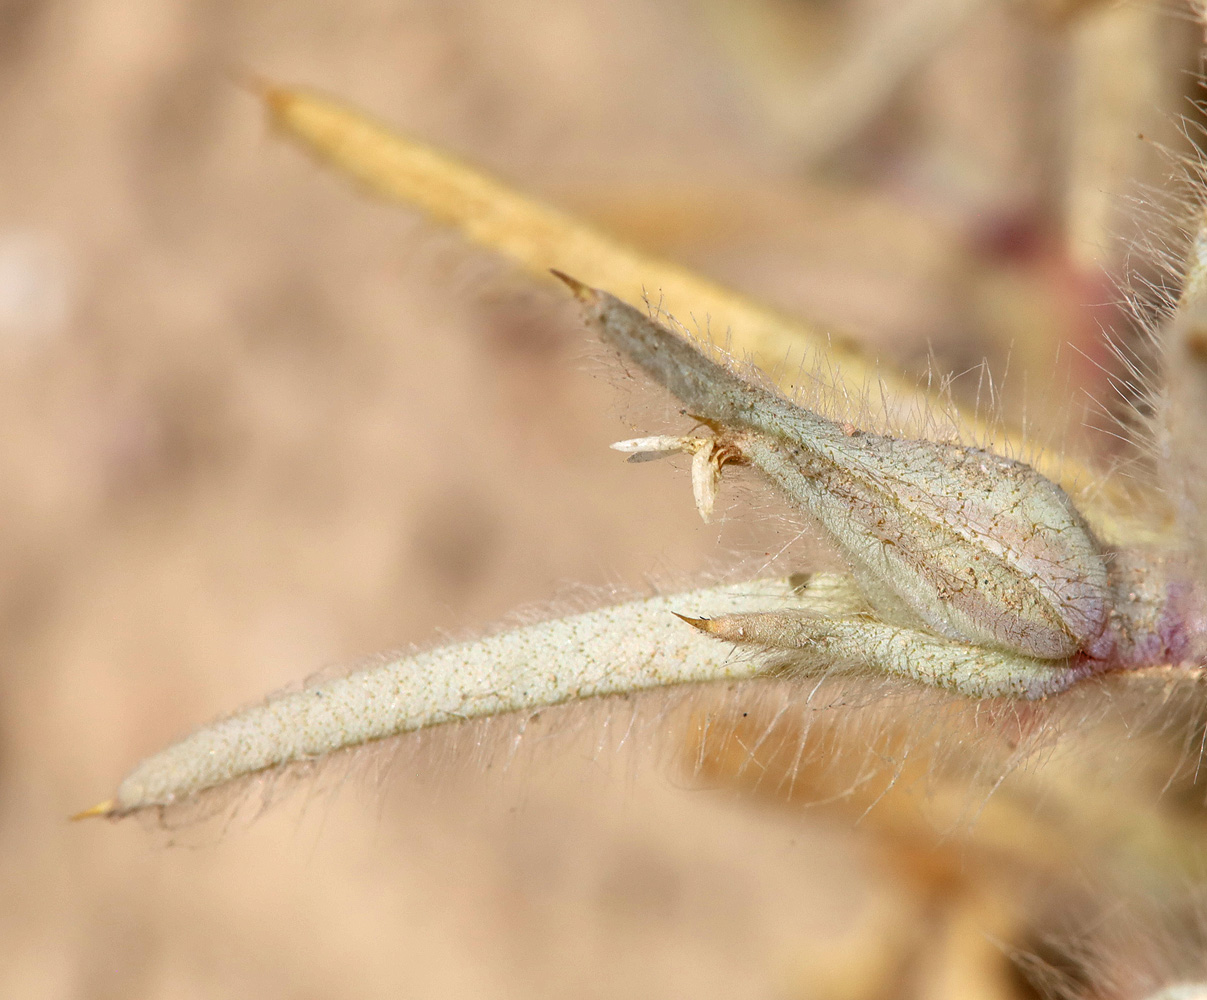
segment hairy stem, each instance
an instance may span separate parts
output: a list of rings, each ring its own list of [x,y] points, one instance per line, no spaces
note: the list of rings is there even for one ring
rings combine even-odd
[[[517,629],[477,641],[449,646],[376,665],[303,690],[284,693],[198,731],[139,764],[121,783],[113,800],[88,810],[87,815],[124,815],[151,807],[168,805],[257,772],[415,730],[480,717],[535,710],[570,701],[674,685],[747,678],[762,670],[761,659],[734,655],[731,648],[682,623],[673,613],[677,608],[707,615],[725,615],[774,606],[825,609],[848,600],[849,591],[824,586],[800,593],[789,580],[766,580],[637,601]]]

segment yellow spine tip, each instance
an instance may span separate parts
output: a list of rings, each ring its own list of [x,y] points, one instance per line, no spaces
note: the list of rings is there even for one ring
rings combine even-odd
[[[714,631],[710,619],[688,617],[675,612],[671,612],[679,619],[699,630],[710,634]]]
[[[256,92],[263,102],[270,114],[278,118],[283,118],[293,102],[294,92],[262,79],[255,88]]]
[[[594,301],[598,296],[595,290],[574,278],[556,269],[550,269],[550,273],[569,287],[577,299],[584,302]]]
[[[263,102],[271,116],[278,119],[284,116],[295,96],[294,91],[249,68],[239,66],[228,68],[227,73],[235,85],[249,92]]]
[[[92,818],[101,818],[110,816],[114,814],[116,806],[114,800],[105,800],[87,809],[75,814],[70,817],[71,822]]]

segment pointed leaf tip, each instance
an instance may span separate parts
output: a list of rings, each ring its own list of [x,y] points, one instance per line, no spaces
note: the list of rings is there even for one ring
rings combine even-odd
[[[115,802],[112,800],[105,800],[95,805],[71,816],[70,820],[74,822],[92,818],[104,818],[113,815],[115,811]]]
[[[671,613],[681,620],[699,630],[710,634],[713,630],[711,626],[711,620],[704,618],[692,618],[672,611]]]
[[[550,274],[566,284],[580,301],[587,302],[594,300],[597,296],[596,290],[563,272],[556,269],[550,269]]]

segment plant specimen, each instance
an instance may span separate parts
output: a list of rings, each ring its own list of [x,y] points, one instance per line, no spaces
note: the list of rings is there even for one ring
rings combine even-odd
[[[1190,558],[1158,547],[1111,544],[1112,520],[1093,526],[1062,488],[1031,466],[983,447],[872,433],[848,421],[831,421],[756,383],[640,310],[559,270],[601,338],[668,388],[709,436],[656,436],[616,444],[639,460],[672,451],[690,452],[696,505],[707,520],[722,466],[754,465],[799,509],[814,519],[848,562],[850,577],[760,582],[596,612],[382,665],[275,699],[206,728],[142,764],[122,784],[115,797],[85,814],[118,815],[170,804],[264,769],[318,757],[394,734],[478,716],[535,710],[567,700],[695,681],[834,672],[896,674],[970,698],[1043,699],[1094,675],[1158,667],[1196,677],[1205,650],[1201,598],[1192,581],[1198,538],[1197,447],[1183,420],[1207,394],[1202,258],[1207,237],[1198,236],[1190,249],[1182,299],[1168,321],[1169,364],[1178,374],[1157,411],[1167,468],[1179,470],[1179,518],[1173,536],[1189,540]],[[381,133],[370,123],[317,97],[267,87],[265,96],[278,115],[349,166],[393,177],[410,171],[460,212],[470,233],[516,208],[483,178]],[[448,192],[461,183],[480,187],[476,202]],[[733,658],[716,639],[754,652]],[[521,203],[521,225],[539,214]],[[542,248],[557,260],[561,246]]]
[[[800,386],[779,392],[714,353],[697,348],[638,304],[643,289],[672,316],[708,315],[713,327],[733,331],[732,354],[776,353],[776,343],[809,344],[786,370],[813,365],[809,350],[837,357],[853,386],[872,376],[849,349],[797,337],[794,323],[659,262],[649,261],[413,143],[393,139],[360,117],[312,95],[267,87],[266,98],[280,122],[366,181],[417,203],[538,272],[556,266],[584,305],[589,325],[674,393],[702,434],[661,434],[620,443],[639,460],[678,450],[692,454],[692,486],[702,515],[708,516],[723,466],[755,465],[825,531],[846,558],[850,573],[759,580],[626,604],[423,653],[280,696],[205,729],[142,764],[93,815],[117,815],[169,807],[233,780],[411,730],[506,712],[531,713],[558,702],[669,685],[766,677],[795,681],[802,700],[814,689],[802,677],[845,672],[947,689],[963,705],[1052,698],[1083,681],[1109,693],[1192,686],[1202,663],[1200,494],[1194,419],[1205,393],[1200,246],[1191,244],[1180,303],[1164,326],[1168,392],[1154,398],[1152,436],[1175,514],[1136,530],[1136,509],[1120,506],[1108,491],[1087,492],[1072,461],[1057,469],[1046,455],[1019,462],[1023,450],[1007,432],[964,419],[957,435],[927,426],[934,400],[891,379],[882,427],[861,412],[862,391],[847,414],[840,398],[826,419],[792,401]]]

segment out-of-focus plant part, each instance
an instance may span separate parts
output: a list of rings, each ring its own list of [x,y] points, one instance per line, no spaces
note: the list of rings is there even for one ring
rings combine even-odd
[[[1143,3],[1113,4],[1090,11],[1069,26],[1074,87],[1068,151],[1069,161],[1066,202],[1066,241],[1072,264],[1084,270],[1102,270],[1116,277],[1131,206],[1119,196],[1138,183],[1151,180],[1152,164],[1168,169],[1143,137],[1160,123],[1158,109],[1176,105],[1179,80],[1167,71],[1162,58],[1170,50],[1169,21],[1160,9]]]
[[[707,334],[724,342],[730,353],[779,374],[779,383],[787,394],[824,395],[827,412],[835,419],[867,424],[871,399],[873,419],[903,436],[961,438],[1009,454],[1026,455],[1035,467],[1079,497],[1092,484],[1094,493],[1080,497],[1082,509],[1106,538],[1130,540],[1154,527],[1140,525],[1131,513],[1136,484],[1124,495],[1073,454],[1029,447],[1025,435],[991,415],[959,411],[939,383],[922,386],[867,361],[849,340],[828,336],[674,264],[642,254],[602,234],[572,216],[542,204],[446,154],[389,129],[347,105],[313,92],[265,83],[260,85],[273,122],[307,149],[381,196],[415,206],[543,279],[554,267],[589,285],[603,288],[635,306],[650,297],[663,312],[685,322],[707,323]]]
[[[1207,450],[1203,446],[1203,414],[1207,412],[1207,217],[1206,213],[1189,251],[1185,280],[1181,300],[1164,342],[1164,361],[1167,379],[1164,397],[1158,401],[1157,442],[1166,472],[1180,501],[1179,512],[1181,534],[1189,548],[1197,573],[1202,574],[1207,567],[1207,463]]]
[[[812,669],[859,668],[901,674],[974,697],[1043,697],[1101,670],[1172,664],[1201,652],[1201,602],[1187,578],[1188,595],[1164,582],[1168,557],[1111,553],[1109,563],[1066,495],[1029,467],[980,451],[871,436],[851,423],[831,423],[745,382],[624,302],[575,279],[568,279],[604,338],[666,385],[717,435],[713,442],[668,437],[628,443],[637,451],[691,450],[696,503],[707,520],[720,470],[726,462],[757,465],[786,493],[821,520],[854,570],[858,595],[881,620],[870,623],[855,606],[838,616],[798,608],[728,611],[715,620],[687,619],[704,632],[761,649],[816,653]],[[326,98],[264,84],[262,91],[275,122],[322,156],[382,194],[417,205],[533,271],[552,264],[605,278],[634,300],[656,282],[661,307],[722,320],[754,357],[804,340],[811,355],[822,357],[817,335],[679,268],[647,258],[425,146],[392,134],[358,113]],[[524,680],[519,660],[503,673],[521,678],[514,697],[493,697],[475,680],[442,694],[426,689],[424,662],[405,663],[399,676],[364,671],[322,695],[287,696],[178,745],[126,780],[116,800],[86,813],[126,812],[165,804],[256,771],[461,717],[538,708],[572,698],[640,688],[638,679],[602,685],[595,675],[610,671],[606,636],[578,649],[590,679],[562,663],[549,690]],[[1194,375],[1198,344],[1195,252],[1174,322],[1171,356],[1188,369],[1157,424],[1180,480],[1184,534],[1199,538],[1198,500],[1184,470],[1195,461],[1174,411],[1186,412],[1177,393],[1193,408],[1207,397]],[[849,365],[870,385],[871,371],[840,355],[835,382],[851,398]],[[886,37],[920,33],[913,6],[885,28]],[[949,502],[952,510],[929,519],[905,499],[915,492],[928,503]],[[917,390],[905,394],[925,422],[936,399]],[[979,478],[942,472],[981,454]],[[691,677],[660,674],[648,683],[671,684],[714,677],[690,670]],[[847,508],[867,511],[867,525],[851,534]],[[468,661],[510,660],[491,647]],[[797,470],[783,450],[815,456]],[[520,660],[545,659],[522,640]],[[1035,593],[1034,601],[1017,596],[1025,576]],[[419,689],[404,696],[402,678],[419,678]],[[467,698],[479,707],[466,713],[456,707]]]
[[[932,158],[911,168],[944,174],[944,183],[966,201],[964,224],[998,242],[999,261],[969,259],[969,296],[982,299],[988,330],[1026,371],[1051,365],[1052,323],[1080,360],[1078,381],[1092,385],[1098,365],[1108,369],[1101,330],[1125,326],[1117,289],[1135,260],[1127,252],[1152,219],[1136,220],[1135,193],[1162,187],[1169,162],[1156,147],[1177,144],[1166,109],[1176,107],[1195,62],[1183,27],[1156,6],[1100,0],[986,4],[975,10],[956,4],[934,4],[930,16],[911,23],[911,13],[926,4],[850,6],[769,1],[747,4],[718,1],[709,7],[720,40],[741,79],[750,82],[758,104],[790,134],[803,115],[802,149],[843,134],[842,144],[859,149],[853,139],[867,132],[865,145],[907,143],[904,118],[931,135],[937,148],[917,155]],[[974,32],[989,40],[1010,32],[1035,41],[1031,66],[1009,57],[986,61],[981,47],[982,77],[969,81],[966,68],[942,66],[950,45],[929,49],[929,43],[945,36],[966,40]],[[1068,54],[1060,70],[1053,61],[1046,71],[1068,73],[1069,103],[1059,127],[1063,176],[1052,174],[1053,108],[1039,109],[1032,94],[1013,86],[1061,48]],[[1056,202],[1062,203],[1063,231],[1027,231]],[[898,70],[899,80],[876,101],[868,100],[869,88]],[[879,41],[893,54],[858,68]],[[1030,416],[1041,421],[1059,418],[1034,400]],[[1092,392],[1105,405],[1111,391],[1105,379]],[[1036,282],[1036,269],[1047,271],[1047,281]],[[1140,256],[1149,261],[1154,249],[1150,244]],[[951,94],[935,108],[935,94]]]
[[[717,36],[738,47],[743,63],[764,97],[763,106],[777,119],[778,131],[788,139],[804,167],[820,165],[856,137],[876,119],[913,73],[946,44],[967,21],[998,0],[912,0],[887,6],[881,15],[847,40],[836,26],[819,24],[829,12],[778,2],[743,3],[726,1],[712,3],[712,13],[718,24]],[[821,54],[814,48],[819,33],[840,52],[831,65],[818,66]]]
[[[906,703],[894,699],[845,710],[818,699],[817,710],[802,712],[790,692],[778,691],[764,701],[734,699],[727,712],[697,713],[684,756],[698,763],[697,780],[743,789],[769,807],[791,805],[805,818],[822,802],[830,813],[875,833],[881,859],[892,876],[916,885],[924,897],[944,900],[935,913],[920,918],[935,974],[972,984],[989,995],[1016,996],[1011,957],[1002,942],[1020,942],[1026,956],[1039,944],[1029,936],[1035,926],[1064,926],[1083,904],[1086,873],[1092,873],[1099,898],[1181,900],[1187,883],[1201,877],[1201,842],[1207,830],[1201,811],[1187,810],[1177,801],[1152,802],[1152,783],[1164,784],[1176,767],[1177,748],[1160,731],[1142,735],[1136,721],[1162,703],[1162,681],[1152,675],[1125,686],[1116,675],[1102,691],[1078,690],[1037,711],[1014,718],[1022,733],[1051,732],[1053,708],[1076,735],[1043,754],[1043,766],[1006,767],[1004,760],[1021,748],[1010,740],[1003,716],[972,717],[970,705]],[[1144,954],[1135,932],[1160,952],[1161,937],[1125,911],[1119,914],[1128,945],[1111,954],[1126,969]],[[1090,701],[1102,707],[1104,698],[1114,700],[1132,738],[1127,742],[1118,720],[1082,714]],[[1103,785],[1099,768],[1126,748],[1133,765]],[[976,823],[970,823],[969,789],[977,785],[977,767],[994,787],[992,797],[971,803]],[[1081,946],[1093,932],[1061,933],[1052,948],[1061,953]],[[1198,693],[1184,690],[1162,710],[1176,714],[1191,708]],[[1143,997],[1134,991],[1100,994],[1074,990],[1051,995]],[[1089,969],[1110,980],[1111,969],[1095,958]],[[1095,909],[1084,919],[1100,931],[1105,916]],[[951,841],[936,842],[935,829],[959,833]],[[956,732],[977,740],[957,751]],[[1185,977],[1187,968],[1155,969]],[[958,991],[931,985],[941,995],[960,995]],[[888,978],[878,996],[896,981]]]
[[[779,314],[669,262],[643,255],[569,215],[522,194],[445,153],[390,130],[355,109],[314,92],[264,84],[263,95],[275,125],[311,151],[381,196],[420,208],[436,220],[454,225],[469,239],[502,255],[543,280],[557,266],[589,283],[612,288],[621,298],[638,304],[646,294],[658,296],[664,309],[684,317],[696,316],[718,338],[732,337],[732,349],[774,365],[791,356],[787,370],[812,366],[820,354],[830,355],[832,367],[854,386],[873,380],[873,370],[852,345],[830,340],[806,324]],[[893,391],[908,394],[905,385],[896,384]]]
[[[456,226],[467,238],[498,253],[544,280],[555,267],[594,287],[606,288],[623,300],[638,306],[650,295],[668,315],[708,325],[701,334],[724,342],[730,352],[766,369],[779,371],[787,392],[802,373],[832,384],[835,408],[850,405],[853,417],[863,411],[869,388],[880,396],[893,426],[925,425],[948,401],[870,363],[852,342],[781,314],[675,264],[640,253],[567,214],[531,198],[444,153],[386,127],[347,105],[310,91],[266,84],[261,89],[274,124],[304,147],[381,196],[419,208],[437,220]],[[973,432],[992,433],[984,422]]]
[[[670,390],[716,437],[697,448],[688,439],[650,438],[624,443],[636,458],[669,450],[693,450],[696,501],[707,518],[722,465],[754,464],[797,506],[816,519],[842,552],[855,578],[812,585],[756,581],[734,590],[680,596],[695,618],[678,615],[701,632],[770,653],[737,666],[668,629],[666,601],[653,600],[553,622],[371,668],[299,693],[282,695],[193,735],[146,761],[122,782],[115,799],[80,813],[79,818],[161,808],[259,772],[430,726],[511,712],[531,712],[566,701],[671,685],[780,673],[801,676],[846,672],[901,676],[975,699],[1047,697],[1097,673],[1165,665],[1200,666],[1204,643],[1199,596],[1189,580],[1166,582],[1163,560],[1119,551],[1110,565],[1065,493],[1027,466],[980,449],[884,437],[826,420],[741,377],[691,342],[614,297],[556,272],[575,294],[600,337]]]
[[[1019,0],[1017,6],[1047,25],[1060,26],[1091,13],[1095,10],[1107,6],[1119,7],[1124,5],[1114,3],[1110,0]]]
[[[1017,950],[1013,957],[1037,993],[1055,1000],[1086,1000],[1091,997],[1106,1000],[1199,1000],[1207,996],[1207,924],[1201,887],[1188,893],[1164,898],[1130,899],[1090,919],[1073,919],[1060,930],[1041,935],[1034,951]]]
[[[693,713],[686,754],[692,779],[732,784],[780,810],[824,803],[825,815],[874,833],[889,880],[907,882],[919,901],[907,923],[875,934],[877,957],[822,953],[803,963],[797,993],[849,1000],[894,995],[1018,997],[1001,942],[1034,942],[1033,930],[1061,916],[1142,894],[1171,899],[1200,874],[1205,822],[1195,774],[1203,734],[1201,670],[1175,661],[1160,642],[1203,625],[1192,587],[1205,565],[1198,550],[1186,566],[1179,553],[1203,546],[1197,420],[1207,402],[1201,360],[1197,244],[1177,312],[1166,326],[1165,363],[1179,368],[1156,406],[1156,460],[1179,502],[1176,520],[1147,500],[1122,510],[1114,484],[1049,450],[1038,459],[1048,475],[1095,486],[1108,502],[1083,508],[1111,566],[1180,590],[1171,618],[1141,623],[1153,666],[1084,679],[1067,660],[1040,661],[1027,669],[1082,682],[1070,693],[1026,705],[961,698],[868,675],[870,637],[883,628],[850,578],[828,574],[762,583],[751,619],[746,585],[653,598],[393,661],[278,697],[208,728],[140,764],[111,800],[81,815],[154,814],[251,773],[277,773],[383,736],[510,710],[522,721],[546,706],[584,697],[723,678],[658,704],[686,703]],[[893,430],[908,429],[947,402],[828,346],[816,330],[623,245],[421,144],[387,134],[357,112],[308,93],[265,87],[278,125],[385,196],[413,204],[536,274],[559,265],[639,306],[644,296],[684,320],[730,335],[735,351],[773,365],[786,353],[817,359],[845,357],[839,377],[854,411],[886,381],[913,404],[883,406]],[[982,298],[1008,341],[1019,330],[1035,338],[1014,356],[1031,368],[1083,276],[1118,273],[1115,250],[1096,256],[1090,246],[1112,239],[1121,211],[1114,197],[1138,173],[1134,135],[1150,104],[1166,104],[1173,75],[1153,34],[1154,11],[1136,4],[1036,0],[1008,7],[1067,32],[1077,103],[1069,149],[1062,149],[1063,208],[1037,183],[1016,216],[988,223],[967,242],[968,289],[992,284],[1001,294]],[[810,648],[831,642],[817,671],[831,676],[850,666],[859,679],[754,676],[783,663],[747,642],[737,652],[669,617],[677,611],[705,631],[741,640],[770,620],[777,638],[802,610],[808,612]],[[678,429],[627,443],[640,458],[679,447],[692,453],[693,485],[702,514],[711,508],[726,447],[721,435],[685,437]],[[1060,996],[1194,996],[1199,968],[1191,965],[1135,991],[1088,990],[1078,982]],[[966,419],[956,422],[979,442],[1012,449],[1020,438]],[[885,102],[846,107],[849,145]],[[1038,253],[1027,227],[1044,213],[1059,217]],[[1103,790],[1098,768],[1119,758],[1120,777]],[[1039,324],[1019,301],[1056,302]],[[782,4],[824,18],[838,9],[831,4]],[[1067,339],[1087,352],[1088,321]],[[1133,564],[1117,548],[1141,549],[1159,543]],[[744,321],[763,331],[761,341],[744,342]],[[969,646],[980,667],[995,654]],[[924,666],[916,643],[905,665]],[[934,828],[956,833],[936,846]],[[710,606],[720,593],[736,607]]]

